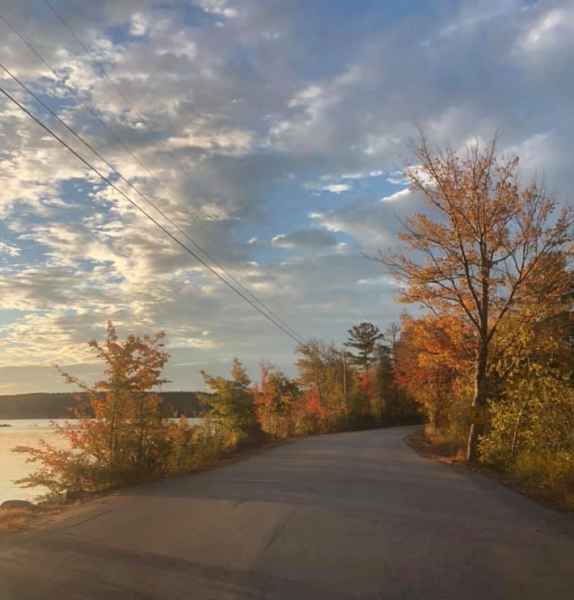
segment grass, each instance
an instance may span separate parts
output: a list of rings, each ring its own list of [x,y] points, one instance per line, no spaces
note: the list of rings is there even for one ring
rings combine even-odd
[[[465,463],[464,455],[463,451],[458,444],[438,434],[430,434],[422,428],[408,435],[406,440],[409,445],[422,456],[448,464]]]
[[[174,479],[187,476],[204,471],[211,470],[238,462],[256,454],[292,441],[292,438],[283,440],[268,440],[257,443],[246,444],[240,447],[225,450],[213,460],[206,460],[189,471],[155,479],[131,483],[97,492],[87,493],[81,498],[71,501],[66,500],[55,496],[36,505],[31,509],[0,509],[0,537],[28,530],[34,527],[39,526],[50,517],[58,514],[74,506],[78,506],[96,499],[104,497],[122,488],[135,487],[166,479]]]
[[[38,515],[36,511],[25,509],[12,509],[6,510],[0,510],[0,534],[21,531],[26,529],[30,526],[32,522],[38,518]]]
[[[448,464],[460,464],[475,472],[482,474],[549,508],[565,512],[574,512],[574,489],[567,489],[562,486],[549,486],[517,473],[499,470],[482,464],[470,464],[466,462],[459,445],[437,435],[433,435],[426,432],[422,428],[406,437],[406,443],[420,455],[429,459]]]

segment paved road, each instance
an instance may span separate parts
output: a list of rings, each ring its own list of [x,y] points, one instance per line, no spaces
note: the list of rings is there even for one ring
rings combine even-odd
[[[403,428],[314,437],[290,443],[209,472],[128,490],[82,507],[48,528],[0,545],[0,600],[147,599],[284,599],[288,600],[361,598],[400,599],[561,600],[574,598],[574,536],[571,518],[545,509],[487,479],[423,459],[404,444],[403,437],[411,430]]]

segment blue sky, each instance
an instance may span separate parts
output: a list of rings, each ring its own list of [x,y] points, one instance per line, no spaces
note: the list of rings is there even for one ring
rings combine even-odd
[[[0,60],[38,93],[70,125],[83,134],[136,187],[149,196],[220,263],[305,337],[341,342],[351,324],[368,319],[385,328],[407,308],[396,303],[397,284],[364,255],[396,246],[399,219],[421,208],[420,199],[404,186],[400,172],[413,164],[411,144],[420,126],[434,143],[459,148],[474,140],[487,140],[498,131],[500,151],[520,154],[524,177],[540,176],[561,202],[568,203],[574,123],[571,110],[574,93],[574,6],[571,1],[481,0],[376,1],[372,0],[104,0],[88,3],[71,0],[51,0],[90,52],[81,46],[41,0],[3,0],[0,14],[34,45],[56,71],[56,76],[0,21]],[[112,319],[123,333],[166,330],[172,357],[168,371],[172,389],[198,388],[200,368],[222,373],[235,355],[241,357],[254,375],[262,358],[290,371],[295,345],[133,211],[117,193],[98,180],[8,102],[0,100],[0,206],[0,393],[65,390],[52,365],[58,364],[88,379],[99,375],[84,342],[101,336],[106,319]],[[1,83],[66,137],[66,133],[5,75]],[[70,137],[65,138],[107,173],[107,167]],[[108,126],[103,130],[86,107],[96,111]]]

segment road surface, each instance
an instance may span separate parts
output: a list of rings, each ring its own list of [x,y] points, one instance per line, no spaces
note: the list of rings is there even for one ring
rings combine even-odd
[[[571,516],[550,511],[486,478],[418,457],[402,440],[411,429],[399,428],[307,438],[273,448],[232,464],[183,478],[132,488],[76,509],[49,527],[0,543],[0,600],[147,599],[239,599],[334,600],[346,598],[473,600],[557,600],[574,598],[574,535]]]

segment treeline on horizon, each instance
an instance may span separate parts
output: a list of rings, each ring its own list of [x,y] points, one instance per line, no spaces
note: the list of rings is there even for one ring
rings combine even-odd
[[[13,394],[0,395],[0,420],[32,419],[60,419],[71,418],[75,409],[77,401],[87,403],[89,398],[87,393],[62,392],[58,393],[41,393]],[[161,400],[160,406],[162,415],[166,417],[176,417],[180,416],[193,417],[201,417],[207,409],[206,397],[210,394],[199,391],[166,391],[168,392],[157,392]],[[88,404],[88,413],[93,417],[93,412]]]
[[[169,358],[164,346],[165,333],[148,336],[129,335],[122,341],[112,323],[108,323],[106,339],[102,342],[92,341],[89,346],[104,366],[104,378],[91,386],[70,375],[62,373],[67,382],[81,389],[74,397],[74,420],[56,426],[56,430],[68,443],[65,449],[42,442],[38,447],[20,447],[16,449],[38,465],[38,470],[19,482],[25,486],[45,486],[56,497],[98,492],[134,482],[187,473],[215,462],[222,456],[241,448],[302,435],[362,429],[387,425],[421,422],[421,415],[413,399],[396,384],[394,364],[398,329],[392,328],[387,339],[376,325],[365,322],[350,328],[348,340],[343,347],[312,340],[297,348],[297,377],[290,378],[272,364],[261,364],[259,382],[252,382],[241,362],[234,359],[228,378],[201,373],[209,392],[196,395],[196,401],[201,400],[202,423],[191,425],[185,416],[175,421],[165,412],[166,400],[174,401],[174,394],[161,394],[155,391],[166,382],[161,375]]]

